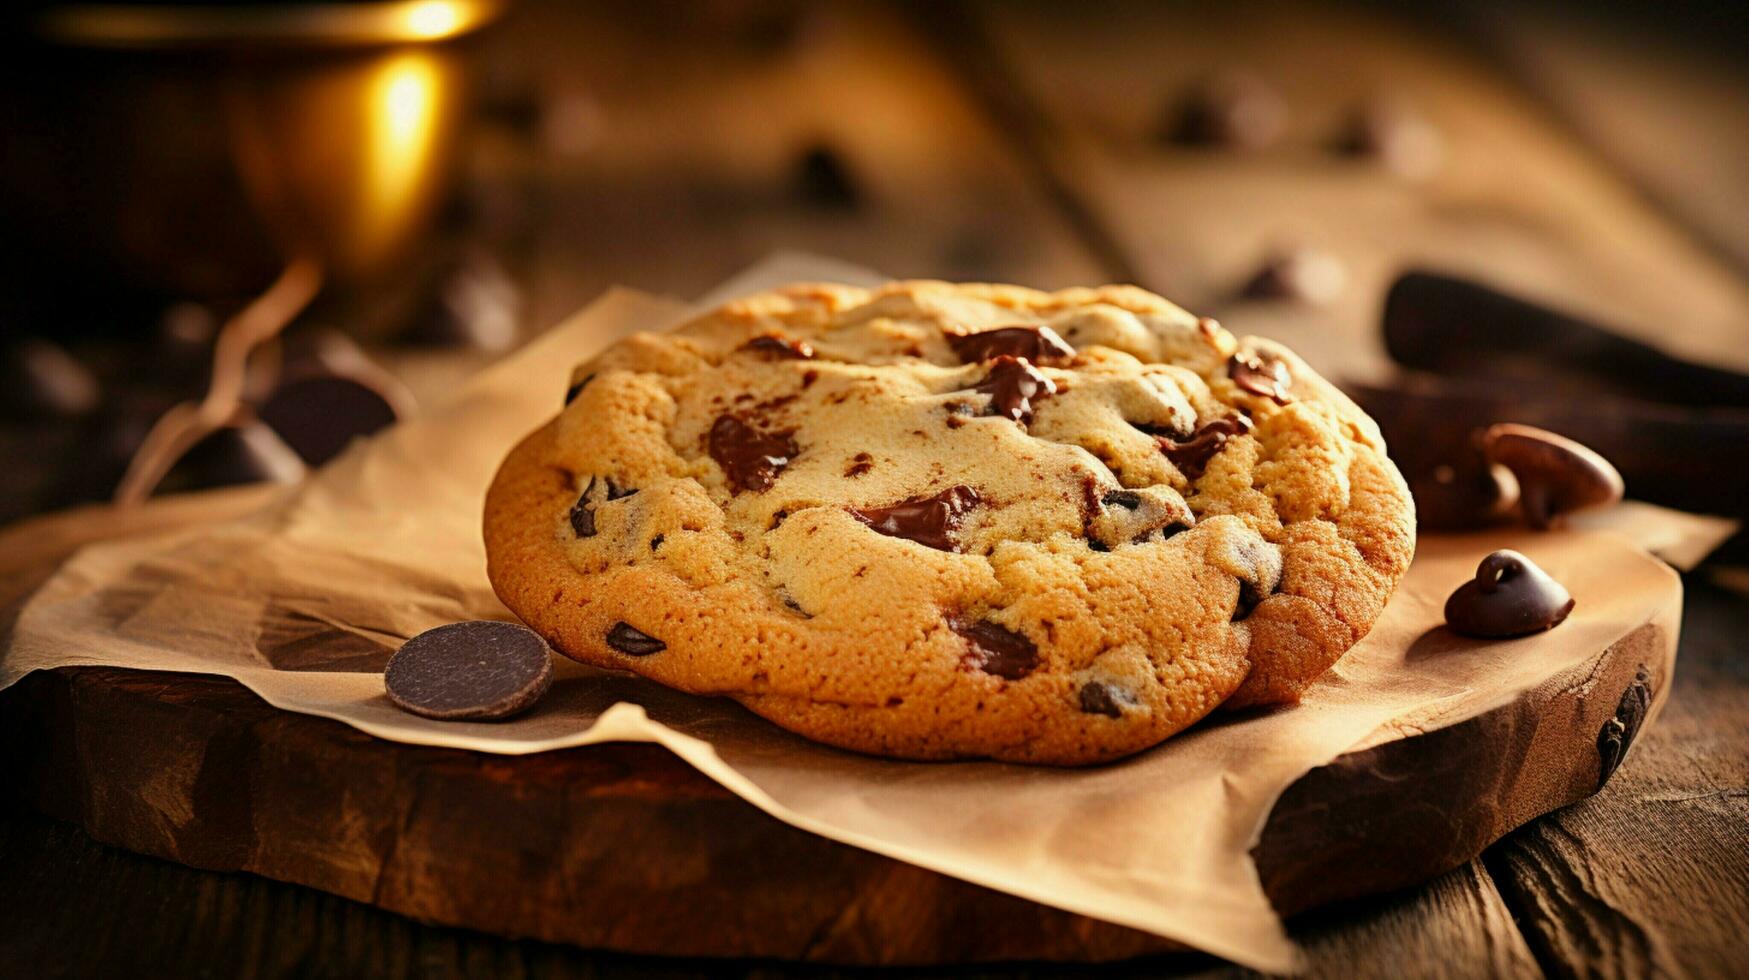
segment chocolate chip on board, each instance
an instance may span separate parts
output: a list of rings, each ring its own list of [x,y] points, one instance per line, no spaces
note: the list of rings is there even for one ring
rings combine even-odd
[[[1174,106],[1164,129],[1164,136],[1172,142],[1186,145],[1246,149],[1258,149],[1273,143],[1282,132],[1287,114],[1284,101],[1272,87],[1256,76],[1244,72],[1230,71],[1201,80]]]
[[[1252,394],[1270,398],[1283,406],[1292,400],[1288,390],[1293,380],[1286,363],[1278,359],[1241,351],[1233,354],[1228,361],[1228,373],[1238,387]]]
[[[495,621],[466,621],[437,627],[412,637],[391,657],[383,675],[388,698],[399,708],[421,716],[445,720],[496,720],[510,717],[531,708],[550,688],[554,673],[550,648],[538,634],[521,625]]]
[[[1479,563],[1475,577],[1459,586],[1447,600],[1444,610],[1447,625],[1458,634],[1481,638],[1509,638],[1548,630],[1564,622],[1576,604],[1568,590],[1525,556],[1515,551],[1503,549],[1489,554]]]
[[[723,470],[728,480],[732,494],[747,490],[762,492],[771,486],[781,472],[800,451],[793,439],[793,431],[769,433],[762,432],[735,415],[723,415],[716,420],[708,434],[708,452]]]
[[[993,413],[1007,417],[1023,425],[1030,424],[1033,414],[1033,400],[1042,400],[1056,392],[1056,385],[1025,359],[1002,355],[995,359],[986,377],[975,386],[974,390],[991,394]]]
[[[620,620],[606,633],[605,642],[611,648],[627,656],[642,657],[657,653],[666,649],[666,643],[639,630]]]
[[[973,621],[950,619],[949,626],[968,642],[968,652],[965,663],[972,668],[1010,680],[1022,679],[1038,666],[1039,659],[1037,647],[1028,637],[987,620]]]
[[[945,333],[946,340],[962,363],[974,363],[992,359],[1003,355],[1026,359],[1036,364],[1048,363],[1053,360],[1065,360],[1076,356],[1076,350],[1048,326],[1013,326],[967,334]]]
[[[1379,96],[1369,99],[1356,109],[1337,140],[1336,149],[1343,154],[1376,160],[1398,176],[1411,179],[1424,179],[1438,171],[1444,156],[1444,143],[1440,133],[1415,107],[1403,99]]]
[[[1243,288],[1242,295],[1255,299],[1277,300],[1308,305],[1325,305],[1339,298],[1347,284],[1347,273],[1341,261],[1327,252],[1308,248],[1295,248],[1270,255]]]
[[[850,508],[851,516],[883,535],[902,538],[942,551],[959,551],[957,532],[967,513],[980,502],[977,490],[960,484],[930,496],[916,498],[882,508]]]
[[[1456,463],[1441,463],[1425,474],[1411,475],[1408,481],[1416,506],[1417,524],[1431,530],[1472,530],[1500,523],[1508,516],[1518,501],[1518,483],[1509,470],[1496,464],[1489,464],[1477,454],[1466,453],[1475,456]]]
[[[1549,528],[1565,515],[1580,510],[1614,504],[1622,499],[1625,487],[1620,473],[1603,457],[1582,444],[1549,431],[1513,423],[1491,425],[1482,436],[1482,451],[1488,461],[1508,468],[1519,483],[1519,513],[1531,527],[1540,530]]]

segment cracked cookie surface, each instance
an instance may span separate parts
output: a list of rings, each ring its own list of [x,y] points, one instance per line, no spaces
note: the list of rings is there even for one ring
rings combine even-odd
[[[1409,564],[1414,542],[1412,503],[1372,421],[1283,347],[1229,333],[1133,286],[1042,292],[1013,286],[899,282],[875,290],[804,284],[739,300],[668,333],[633,335],[577,369],[563,411],[510,452],[488,493],[484,522],[490,577],[502,601],[564,653],[584,662],[634,671],[684,691],[731,696],[775,723],[820,741],[880,755],[1083,764],[1115,758],[1156,744],[1218,708],[1289,702],[1369,630]]]

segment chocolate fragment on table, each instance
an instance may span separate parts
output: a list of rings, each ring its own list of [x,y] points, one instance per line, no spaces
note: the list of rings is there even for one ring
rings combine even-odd
[[[9,343],[0,354],[0,408],[9,416],[21,419],[75,418],[87,415],[97,409],[101,401],[101,391],[97,379],[89,369],[64,348],[47,340],[32,338]]]
[[[1033,418],[1034,400],[1043,400],[1056,392],[1056,385],[1025,359],[1003,355],[996,357],[987,375],[972,390],[992,395],[992,413],[1007,417],[1023,425],[1029,424]]]
[[[240,418],[217,429],[197,442],[172,465],[156,491],[161,493],[263,482],[292,483],[303,478],[308,471],[300,456],[271,429],[253,418]]]
[[[763,492],[773,484],[781,472],[800,451],[793,439],[793,431],[763,432],[737,416],[724,414],[716,420],[708,434],[708,452],[723,470],[734,494],[745,491]]]
[[[414,413],[414,398],[404,384],[373,362],[350,338],[333,331],[289,339],[284,344],[279,379],[257,408],[257,414],[311,466],[318,466],[337,456],[356,438],[370,435]]]
[[[876,508],[850,508],[849,513],[857,520],[883,535],[907,539],[937,550],[955,552],[959,550],[958,531],[968,512],[980,502],[979,494],[970,486],[958,485],[929,496],[916,498],[886,507]]]
[[[1005,356],[1026,359],[1036,365],[1073,358],[1077,351],[1050,327],[1039,325],[1005,327],[973,333],[945,333],[946,340],[962,363],[974,363]]]
[[[390,659],[383,675],[388,700],[409,713],[442,720],[496,720],[511,717],[532,708],[551,687],[554,675],[551,649],[538,634],[524,626],[498,621],[466,621],[432,628],[409,639]]]
[[[1603,457],[1582,444],[1549,431],[1525,425],[1505,423],[1490,426],[1481,437],[1484,458],[1511,471],[1519,487],[1519,511],[1525,522],[1537,530],[1545,530],[1569,513],[1614,504],[1622,499],[1625,485],[1619,472]]]
[[[817,144],[806,149],[798,158],[794,170],[794,179],[798,194],[805,202],[818,207],[849,210],[857,207],[861,200],[861,194],[842,156],[833,148],[824,144]]]
[[[1242,295],[1249,298],[1284,301],[1313,306],[1328,304],[1339,298],[1347,284],[1347,273],[1341,261],[1327,252],[1308,248],[1298,248],[1273,253],[1242,288]]]
[[[519,288],[498,263],[484,252],[472,251],[441,271],[424,303],[420,305],[403,337],[406,342],[425,345],[467,347],[488,351],[503,351],[514,345],[518,337],[522,301]]]
[[[1510,638],[1548,630],[1564,622],[1576,604],[1566,588],[1520,552],[1504,549],[1489,554],[1479,563],[1475,577],[1459,586],[1447,600],[1444,610],[1447,625],[1458,634],[1481,638]]]
[[[968,667],[1009,680],[1018,680],[1032,672],[1040,662],[1036,645],[1026,636],[988,620],[969,621],[960,619],[949,619],[949,627],[967,641],[968,651],[964,662]]]
[[[1444,142],[1438,129],[1406,99],[1377,96],[1367,100],[1353,112],[1336,141],[1336,150],[1347,155],[1375,160],[1397,175],[1416,180],[1430,177],[1439,169],[1444,157]]]
[[[1275,89],[1254,75],[1233,70],[1198,81],[1171,110],[1163,128],[1166,140],[1183,145],[1255,150],[1273,143],[1283,131],[1287,113],[1285,103]]]

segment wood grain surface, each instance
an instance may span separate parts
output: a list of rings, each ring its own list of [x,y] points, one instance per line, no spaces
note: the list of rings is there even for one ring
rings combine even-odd
[[[1625,130],[1607,92],[1691,91],[1710,77],[1680,56],[1647,71],[1629,61],[1643,46],[1591,44],[1590,34],[1530,22],[1497,3],[1483,32],[1348,7],[1330,14],[1247,3],[1227,11],[1131,5],[1090,13],[1045,4],[809,5],[776,18],[736,19],[743,5],[563,4],[530,0],[480,46],[486,115],[469,167],[468,234],[500,253],[530,288],[529,322],[550,324],[614,281],[689,296],[772,248],[810,248],[900,274],[1024,281],[1046,286],[1130,278],[1223,318],[1238,331],[1278,334],[1333,369],[1364,376],[1386,369],[1372,343],[1382,280],[1406,260],[1429,261],[1707,356],[1748,356],[1740,235],[1727,214],[1733,188],[1684,181],[1683,159],[1729,174],[1715,135],[1742,123],[1729,100],[1707,104],[1716,122],[1660,118],[1667,102],[1638,103]],[[1749,657],[1749,607],[1702,573],[1685,577],[1684,643],[1667,710],[1601,794],[1527,825],[1467,864],[1418,888],[1320,909],[1291,921],[1316,977],[1749,975],[1749,847]],[[42,976],[861,976],[821,966],[615,955],[416,922],[365,903],[249,874],[199,870],[110,848],[8,794],[0,796],[0,961]],[[1164,150],[1152,134],[1183,79],[1238,63],[1286,87],[1294,115],[1284,151],[1251,159]],[[1456,149],[1442,178],[1407,187],[1323,152],[1325,134],[1365,89],[1394,87],[1419,103]],[[1308,309],[1232,296],[1261,254],[1286,239],[1327,247],[1350,269],[1350,291],[1330,307]],[[1103,968],[1110,975],[1241,976],[1208,958],[1169,954]],[[827,148],[856,192],[835,198],[797,179],[805,157]],[[1016,965],[954,972],[981,976],[1083,975],[1089,968]],[[428,358],[434,376],[459,377],[462,359]],[[54,744],[6,753],[6,766],[63,747]],[[1655,148],[1632,139],[1646,119],[1659,124]],[[19,717],[10,700],[0,720],[11,732]]]

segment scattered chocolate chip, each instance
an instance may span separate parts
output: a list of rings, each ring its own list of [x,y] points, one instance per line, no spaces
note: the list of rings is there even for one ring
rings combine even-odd
[[[1081,687],[1078,696],[1080,710],[1085,713],[1102,715],[1115,719],[1120,718],[1126,707],[1133,707],[1136,703],[1132,695],[1116,686],[1100,681],[1091,681]]]
[[[609,647],[625,655],[639,657],[655,654],[666,649],[665,643],[621,621],[616,623],[606,635],[605,641]]]
[[[299,455],[265,425],[253,419],[246,419],[221,427],[198,442],[173,465],[157,489],[160,493],[262,482],[294,483],[305,475],[306,468]]]
[[[7,345],[0,357],[0,405],[8,415],[24,419],[73,418],[89,414],[97,408],[101,399],[97,378],[65,349],[47,340],[27,339]]]
[[[928,497],[915,498],[884,508],[848,509],[851,516],[883,535],[903,538],[941,551],[957,551],[959,546],[957,532],[967,513],[980,502],[979,494],[972,487],[961,485],[948,488]]]
[[[1336,142],[1336,149],[1343,154],[1377,160],[1398,175],[1412,179],[1428,178],[1439,169],[1444,153],[1443,141],[1438,130],[1406,100],[1376,96],[1361,105],[1347,121]]]
[[[1599,773],[1597,788],[1601,789],[1618,767],[1632,744],[1651,706],[1652,694],[1649,675],[1645,667],[1641,666],[1619,700],[1614,716],[1606,721],[1600,730],[1596,744],[1599,756]]]
[[[1275,141],[1283,130],[1286,114],[1286,104],[1272,87],[1254,75],[1241,72],[1228,72],[1198,81],[1173,108],[1163,128],[1165,137],[1172,142],[1186,145],[1249,149],[1259,149]]]
[[[415,314],[405,336],[409,342],[441,346],[464,346],[490,351],[503,351],[516,343],[521,305],[520,291],[496,260],[476,250],[441,272],[428,297]]]
[[[1033,415],[1033,399],[1041,400],[1057,392],[1055,384],[1024,359],[1001,355],[995,359],[988,374],[973,390],[992,394],[992,414],[1005,416],[1024,425],[1030,423]]]
[[[639,491],[635,488],[620,488],[609,478],[598,478],[593,475],[569,513],[569,520],[575,534],[579,539],[596,536],[595,509],[598,503],[616,500],[631,496]],[[602,500],[596,500],[598,486]]]
[[[542,637],[522,625],[494,621],[467,621],[437,627],[412,637],[389,660],[384,675],[387,696],[396,706],[417,715],[444,720],[493,720],[511,717],[532,707],[550,688],[554,674],[551,651]]]
[[[1447,600],[1444,611],[1447,625],[1459,634],[1485,638],[1515,637],[1550,629],[1564,621],[1574,607],[1574,601],[1567,589],[1525,556],[1513,550],[1498,550],[1483,559],[1474,578],[1462,584]]]
[[[1518,483],[1509,470],[1486,462],[1477,452],[1473,459],[1466,458],[1457,464],[1439,464],[1426,474],[1409,477],[1409,484],[1415,504],[1418,525],[1427,529],[1453,531],[1472,530],[1499,523],[1507,517],[1518,500]]]
[[[1567,513],[1613,504],[1621,500],[1625,489],[1620,473],[1603,457],[1582,444],[1549,431],[1525,425],[1505,423],[1490,426],[1482,436],[1482,452],[1488,461],[1510,469],[1519,486],[1519,511],[1526,522],[1537,530],[1547,529]]]
[[[1035,669],[1039,661],[1037,646],[1024,635],[987,620],[970,622],[951,618],[948,625],[968,643],[968,653],[965,661],[968,666],[1009,680],[1021,679]]]
[[[838,209],[850,209],[858,206],[861,196],[844,161],[836,151],[826,145],[817,145],[805,150],[796,164],[795,181],[801,196],[808,203],[822,207]]]
[[[576,399],[595,378],[595,374],[591,373],[569,385],[565,393],[564,404],[568,406]]]
[[[962,363],[974,363],[1005,356],[1026,359],[1038,365],[1076,356],[1076,350],[1048,326],[1012,326],[968,334],[944,333],[947,341]]]
[[[1188,438],[1181,441],[1168,437],[1156,437],[1161,451],[1186,478],[1194,480],[1201,476],[1210,460],[1219,453],[1230,438],[1248,433],[1253,426],[1250,420],[1239,414],[1212,420],[1201,425]]]
[[[1341,262],[1329,253],[1309,248],[1297,248],[1276,253],[1268,257],[1262,266],[1243,287],[1242,294],[1249,298],[1286,301],[1308,305],[1325,305],[1339,298],[1347,283],[1347,273]]]
[[[781,359],[800,359],[805,360],[814,358],[815,352],[811,345],[803,340],[786,338],[774,335],[767,335],[754,338],[741,346],[742,350],[759,353]]]
[[[733,493],[745,490],[762,492],[772,485],[779,474],[800,451],[792,439],[793,431],[763,433],[734,415],[723,415],[717,419],[709,433],[708,452],[724,471]]]
[[[357,378],[333,375],[308,377],[283,384],[259,407],[259,416],[310,465],[318,466],[335,457],[356,438],[372,434],[394,423],[399,417],[394,405],[381,389]]]
[[[1228,361],[1228,374],[1238,387],[1253,394],[1270,398],[1283,406],[1292,400],[1288,391],[1293,380],[1285,362],[1274,357],[1263,358],[1252,352],[1235,352]]]

